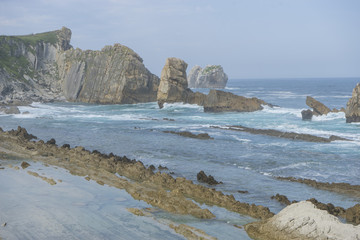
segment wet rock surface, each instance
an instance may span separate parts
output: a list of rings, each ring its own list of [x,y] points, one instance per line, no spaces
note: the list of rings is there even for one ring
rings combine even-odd
[[[221,183],[223,182],[219,182],[215,180],[213,176],[209,175],[209,176],[206,175],[204,171],[200,171],[197,175],[197,180],[200,182],[205,183],[211,185],[223,184]]]
[[[211,128],[220,128],[225,130],[229,130],[247,132],[253,134],[257,134],[270,136],[275,137],[285,138],[294,140],[298,140],[312,142],[316,142],[327,143],[338,140],[346,141],[350,141],[350,140],[336,136],[333,135],[328,138],[320,137],[308,134],[304,134],[291,132],[284,132],[276,130],[270,129],[260,129],[250,128],[239,125],[234,125],[232,126],[227,126],[223,127],[217,126],[211,126]]]
[[[288,198],[284,195],[277,194],[273,196],[272,195],[271,199],[274,199],[281,203],[285,205],[290,205],[291,203]]]
[[[177,132],[175,131],[162,131],[165,133],[169,133],[185,137],[200,139],[204,140],[215,139],[211,137],[206,133],[194,134],[190,132],[186,131]]]
[[[204,219],[210,219],[216,216],[207,209],[201,208],[196,202],[219,206],[234,212],[250,216],[255,218],[266,219],[275,215],[266,207],[259,205],[244,203],[237,201],[233,195],[227,195],[219,191],[201,185],[195,184],[191,181],[181,177],[175,178],[169,174],[160,172],[154,173],[151,168],[146,168],[142,162],[123,157],[117,156],[113,154],[105,154],[95,151],[91,152],[82,147],[69,148],[59,147],[54,144],[46,144],[43,140],[35,141],[28,140],[28,134],[26,129],[20,127],[16,130],[12,130],[7,132],[0,132],[0,151],[13,156],[40,161],[47,164],[61,167],[69,170],[71,174],[87,177],[99,183],[104,184],[126,190],[134,199],[142,200],[154,206],[169,212],[179,214],[185,214]],[[123,176],[119,178],[116,174]]]
[[[301,112],[302,116],[302,120],[311,120],[313,116],[313,112],[309,109],[308,110],[304,110]]]

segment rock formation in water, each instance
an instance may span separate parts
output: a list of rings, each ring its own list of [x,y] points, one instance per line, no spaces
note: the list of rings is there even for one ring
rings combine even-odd
[[[359,239],[360,233],[360,226],[355,226],[348,224],[341,223],[339,219],[326,211],[317,209],[315,205],[308,201],[303,201],[298,203],[292,204],[273,217],[267,220],[259,222],[246,224],[245,229],[251,238],[262,240],[262,239],[271,240],[300,239],[304,240],[327,239]]]
[[[345,111],[346,121],[347,123],[356,122],[360,122],[360,84],[359,82],[353,90],[352,95],[352,96],[347,103],[346,109]]]
[[[190,88],[225,88],[228,80],[228,77],[224,72],[223,68],[219,65],[207,65],[203,70],[200,66],[196,65],[190,71],[188,77],[188,84]]]
[[[314,110],[312,112],[310,109],[306,110],[304,110],[301,112],[303,121],[304,120],[311,120],[312,118],[312,116],[317,116],[326,115],[331,112],[337,113],[338,112],[345,112],[345,110],[346,109],[342,108],[339,110],[335,108],[332,110],[322,103],[313,98],[314,97],[307,96],[306,100],[306,104],[311,108]]]
[[[159,78],[151,73],[146,69],[140,56],[128,47],[117,44],[105,47],[100,51],[73,49],[70,44],[71,30],[64,27],[60,30],[32,35],[20,36],[0,36],[0,100],[6,103],[10,103],[14,101],[23,102],[62,100],[97,103],[132,103],[156,101],[157,90],[159,83]]]
[[[209,94],[207,95],[197,92],[195,93],[188,88],[188,83],[186,77],[186,71],[187,65],[183,60],[175,58],[168,58],[161,74],[161,78],[157,98],[159,107],[162,108],[165,103],[171,103],[178,102],[196,104],[204,107],[204,112],[226,112],[230,111],[245,112],[250,112],[263,109],[262,105],[269,105],[262,100],[255,98],[248,98],[236,95],[231,93],[218,90],[211,90]]]
[[[164,103],[186,102],[189,95],[193,94],[191,90],[188,87],[187,79],[186,74],[187,63],[181,59],[175,58],[167,58],[165,65],[162,70],[161,74],[161,78],[157,94],[157,101],[160,108],[162,108]]]

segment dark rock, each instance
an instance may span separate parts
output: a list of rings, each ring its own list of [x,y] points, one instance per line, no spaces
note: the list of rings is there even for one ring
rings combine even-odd
[[[238,190],[237,192],[242,194],[246,194],[249,193],[249,192],[245,190],[246,191],[242,190]]]
[[[312,112],[309,108],[308,110],[304,110],[301,112],[302,116],[302,120],[311,120],[313,115],[313,110]]]
[[[197,180],[200,182],[206,183],[210,185],[213,185],[222,184],[222,182],[219,182],[214,179],[214,177],[210,175],[208,176],[203,172],[205,171],[200,171],[197,175]]]
[[[328,143],[332,141],[338,140],[351,141],[337,136],[332,136],[329,138],[320,137],[308,134],[303,134],[291,132],[284,132],[276,130],[270,129],[260,129],[250,128],[239,125],[235,125],[233,126],[227,126],[221,129],[228,130],[239,131],[246,132],[254,134],[258,134],[276,137],[285,138],[295,140],[299,140],[311,142],[319,142]],[[216,126],[211,126],[211,128],[220,128],[222,127]]]
[[[281,203],[286,205],[290,205],[291,203],[288,198],[284,195],[276,194],[276,195],[271,197],[271,199],[274,199]]]
[[[179,132],[173,131],[162,131],[165,133],[169,133],[174,134],[185,137],[194,138],[204,140],[213,139],[215,139],[211,137],[206,133],[194,134],[190,132],[186,131]]]
[[[66,148],[70,149],[70,145],[68,144],[63,144],[62,148]]]
[[[167,170],[169,169],[165,166],[159,165],[158,168],[160,170]]]
[[[21,163],[21,167],[24,169],[25,169],[30,166],[30,164],[24,161]]]
[[[344,216],[345,212],[345,209],[341,207],[336,207],[332,204],[331,203],[325,204],[318,201],[314,198],[310,198],[312,199],[306,200],[312,202],[317,208],[321,210],[325,210],[330,214],[334,215],[335,216]]]
[[[50,139],[50,140],[46,142],[46,144],[53,145],[57,144],[56,143],[56,140],[54,138]]]
[[[154,165],[150,165],[149,168],[151,171],[155,171],[156,169]]]
[[[356,205],[352,207],[347,209],[346,212],[346,221],[353,224],[358,225],[360,224],[360,204],[356,204]]]

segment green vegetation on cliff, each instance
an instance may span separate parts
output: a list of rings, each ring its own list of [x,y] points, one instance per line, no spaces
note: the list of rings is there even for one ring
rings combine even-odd
[[[217,69],[221,67],[220,65],[210,65],[212,66],[208,66],[203,69],[203,73],[206,73],[204,74],[211,72],[213,70]]]

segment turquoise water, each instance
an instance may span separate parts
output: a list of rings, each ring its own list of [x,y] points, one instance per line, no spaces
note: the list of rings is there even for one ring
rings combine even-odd
[[[297,183],[284,182],[276,180],[275,176],[308,178],[320,181],[360,184],[360,124],[346,124],[344,113],[331,113],[327,116],[316,117],[311,121],[301,121],[301,111],[308,108],[305,103],[306,96],[312,96],[332,108],[345,107],[354,87],[360,79],[344,78],[346,79],[230,80],[225,90],[248,97],[255,96],[278,106],[274,108],[265,107],[262,111],[250,113],[204,113],[203,108],[195,105],[181,104],[167,104],[160,110],[156,103],[150,103],[130,105],[95,105],[72,103],[56,103],[46,104],[34,103],[30,106],[20,108],[21,112],[29,111],[29,114],[0,116],[1,127],[6,130],[20,126],[27,128],[29,132],[45,140],[55,138],[59,144],[69,143],[72,147],[81,145],[91,150],[97,149],[102,152],[124,155],[141,161],[147,165],[165,165],[177,176],[183,176],[196,182],[196,175],[201,169],[224,183],[216,188],[230,194],[240,201],[265,205],[275,212],[280,211],[284,206],[269,198],[277,193],[284,194],[291,200],[302,200],[314,197],[323,202],[331,202],[335,205],[349,207],[359,202],[359,199],[319,190]],[[273,129],[324,136],[336,135],[354,140],[350,142],[338,141],[330,143],[311,143],[212,128],[212,125],[220,126],[231,125],[242,125],[247,127]],[[221,239],[233,239],[237,230],[218,231],[217,227],[231,226],[226,222],[243,224],[252,220],[248,218],[219,209],[212,209],[218,217],[217,221],[204,222],[194,220],[180,219],[217,236]],[[163,133],[164,130],[189,131],[196,133],[208,133],[215,140],[199,140]],[[163,218],[180,218],[167,214],[163,214]],[[247,190],[249,194],[239,194],[237,190]],[[209,89],[193,89],[206,93]],[[163,118],[175,119],[169,122]]]

